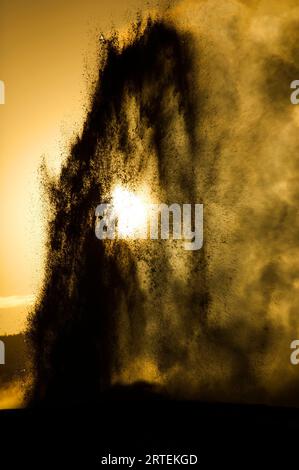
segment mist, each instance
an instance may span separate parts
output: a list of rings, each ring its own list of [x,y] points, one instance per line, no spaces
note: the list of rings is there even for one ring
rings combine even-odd
[[[290,364],[290,344],[298,335],[298,290],[299,284],[298,247],[299,221],[297,213],[298,191],[298,140],[299,112],[290,102],[290,83],[298,77],[299,11],[292,2],[285,2],[282,13],[277,2],[250,2],[182,1],[161,15],[155,13],[152,18],[138,18],[125,35],[115,33],[101,41],[98,81],[92,96],[82,133],[75,142],[58,178],[51,176],[44,165],[43,177],[49,203],[47,257],[43,288],[30,321],[29,336],[33,352],[33,381],[29,396],[30,403],[58,404],[94,401],[103,393],[119,384],[124,387],[140,382],[151,384],[171,397],[193,399],[298,405],[298,381],[295,367]],[[204,245],[200,251],[186,252],[174,241],[98,240],[94,232],[96,206],[108,197],[116,184],[141,192],[152,202],[204,204]]]

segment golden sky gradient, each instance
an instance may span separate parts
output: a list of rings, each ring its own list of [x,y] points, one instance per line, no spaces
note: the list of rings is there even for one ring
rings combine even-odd
[[[86,100],[90,90],[92,78],[95,74],[99,32],[108,33],[113,27],[119,29],[128,24],[138,10],[146,11],[150,3],[144,0],[66,0],[62,2],[55,0],[32,1],[14,0],[0,0],[0,78],[5,84],[5,105],[0,105],[0,218],[1,222],[0,265],[0,334],[10,334],[20,331],[24,326],[27,311],[38,289],[42,271],[43,244],[42,207],[40,197],[39,168],[43,154],[50,167],[57,170],[73,134],[79,131],[84,117]]]

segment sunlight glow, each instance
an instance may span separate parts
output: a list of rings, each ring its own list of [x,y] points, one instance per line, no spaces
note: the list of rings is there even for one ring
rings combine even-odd
[[[113,190],[112,197],[112,202],[118,222],[118,233],[121,238],[132,238],[141,232],[145,232],[147,228],[147,207],[141,196],[119,185]]]

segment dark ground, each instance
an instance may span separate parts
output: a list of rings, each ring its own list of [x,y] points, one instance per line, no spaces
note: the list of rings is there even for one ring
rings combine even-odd
[[[118,387],[106,394],[99,403],[66,408],[40,408],[0,411],[0,466],[7,458],[10,468],[15,464],[19,467],[34,464],[43,470],[48,463],[52,469],[64,468],[68,469],[79,463],[81,469],[100,468],[100,457],[110,454],[117,456],[135,456],[145,461],[145,454],[196,454],[200,462],[194,468],[213,469],[216,465],[220,468],[268,468],[272,464],[284,470],[290,465],[297,469],[299,460],[298,448],[299,432],[299,409],[250,405],[212,404],[196,402],[171,401],[164,396],[158,395],[147,384],[141,384],[131,387]],[[14,378],[22,376],[25,366],[25,346],[23,334],[2,338],[6,345],[7,365],[1,367],[0,385],[8,383]],[[133,468],[143,468],[144,464],[137,462]],[[24,354],[15,354],[21,350]]]
[[[0,416],[1,464],[7,457],[11,468],[16,463],[18,468],[26,464],[36,464],[41,470],[50,464],[50,468],[80,468],[85,469],[101,467],[100,458],[109,454],[116,456],[134,456],[145,461],[145,454],[189,453],[198,455],[199,463],[193,468],[236,468],[269,469],[272,464],[277,468],[286,469],[290,465],[295,465],[298,459],[299,410],[246,405],[210,404],[195,402],[176,402],[148,396],[140,400],[132,400],[127,393],[127,400],[120,400],[116,393],[113,399],[108,397],[95,407],[60,409],[29,409],[10,411],[1,411]],[[137,462],[133,468],[143,468],[145,464]]]

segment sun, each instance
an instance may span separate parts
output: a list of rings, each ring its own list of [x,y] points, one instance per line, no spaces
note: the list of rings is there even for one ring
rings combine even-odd
[[[112,193],[112,202],[114,215],[117,221],[118,234],[120,238],[133,238],[142,233],[145,233],[147,229],[147,206],[142,197],[142,196],[117,184]]]

